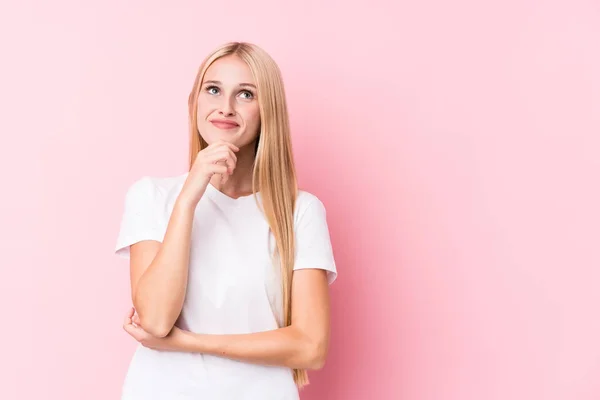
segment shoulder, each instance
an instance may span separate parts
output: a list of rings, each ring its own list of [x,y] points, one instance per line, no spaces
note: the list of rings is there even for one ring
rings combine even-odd
[[[173,196],[177,196],[187,176],[187,171],[186,173],[174,176],[152,176],[146,175],[138,178],[127,188],[126,197],[128,203],[137,202],[142,202],[146,203],[150,202],[165,201]]]
[[[324,218],[326,213],[326,209],[324,204],[319,197],[315,194],[305,190],[299,190],[298,195],[296,201],[296,205],[294,213],[294,217],[297,222],[310,216],[320,216]]]
[[[180,191],[187,177],[188,172],[174,176],[158,177],[146,177],[151,179],[157,190],[160,194],[166,198],[170,197],[174,194],[177,195]]]

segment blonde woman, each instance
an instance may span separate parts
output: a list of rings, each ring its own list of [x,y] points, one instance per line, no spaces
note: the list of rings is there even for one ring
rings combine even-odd
[[[285,93],[279,68],[265,51],[253,44],[233,42],[216,49],[201,65],[189,98],[190,144],[189,172],[173,177],[142,177],[131,185],[126,194],[124,211],[115,251],[119,255],[130,259],[132,306],[125,319],[123,328],[139,342],[123,385],[122,400],[168,400],[185,399],[228,400],[290,400],[300,398],[298,389],[308,383],[307,370],[320,369],[325,363],[329,338],[329,287],[337,275],[323,203],[314,195],[297,187]]]

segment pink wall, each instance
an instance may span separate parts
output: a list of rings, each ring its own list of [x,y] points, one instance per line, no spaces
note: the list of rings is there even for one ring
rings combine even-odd
[[[333,342],[327,367],[313,377],[303,399],[512,400],[590,400],[600,398],[600,255],[598,243],[600,231],[600,9],[596,1],[538,1],[302,1],[289,6],[279,1],[229,2],[85,1],[11,1],[0,7],[2,170],[0,301],[2,309],[0,399],[116,400],[135,343],[120,327],[128,305],[128,265],[112,255],[126,186],[143,174],[177,174],[185,168],[187,144],[186,101],[199,61],[214,46],[228,40],[249,40],[262,46],[278,60],[286,78],[301,185],[319,195],[327,207],[340,276],[333,288]]]

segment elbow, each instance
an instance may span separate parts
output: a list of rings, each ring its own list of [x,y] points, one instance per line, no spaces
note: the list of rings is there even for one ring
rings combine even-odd
[[[325,365],[328,349],[328,335],[327,331],[314,329],[310,330],[300,329],[298,326],[296,329],[298,341],[298,351],[295,365],[290,365],[290,367],[295,368],[309,370],[321,370]]]
[[[137,311],[142,329],[151,335],[158,338],[162,338],[166,336],[170,333],[172,329],[174,324],[167,321],[162,317],[153,313],[149,313],[143,312],[144,308],[138,306],[139,302],[134,300],[134,307]]]
[[[327,346],[325,341],[313,341],[307,346],[306,353],[306,362],[304,368],[311,370],[321,370],[325,365],[327,354]]]
[[[140,318],[141,326],[144,331],[153,336],[159,338],[163,338],[167,336],[171,331],[174,325],[152,321],[147,320],[149,319]]]
[[[312,370],[316,370],[314,371],[320,370],[324,367],[325,363],[325,357],[316,357],[312,359],[312,360],[309,364],[307,368],[307,369]]]
[[[150,325],[147,327],[142,326],[144,330],[151,335],[158,338],[163,338],[167,336],[171,331],[172,330],[172,326],[162,325]]]

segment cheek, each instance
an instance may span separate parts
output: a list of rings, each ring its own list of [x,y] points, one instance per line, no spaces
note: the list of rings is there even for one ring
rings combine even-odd
[[[246,117],[246,121],[247,121],[249,125],[251,125],[255,127],[259,125],[260,121],[260,111],[257,105],[253,105],[247,109]]]
[[[198,119],[205,119],[212,113],[219,108],[219,100],[215,97],[201,91],[197,99],[197,111]]]
[[[203,96],[198,97],[197,110],[197,114],[199,119],[201,119],[201,117],[206,115],[208,109],[209,110],[210,109],[209,104]]]
[[[211,111],[210,102],[200,96],[198,100],[196,112],[197,113],[196,118],[196,126],[201,135],[206,135],[210,130],[207,126],[207,122],[209,115]]]

